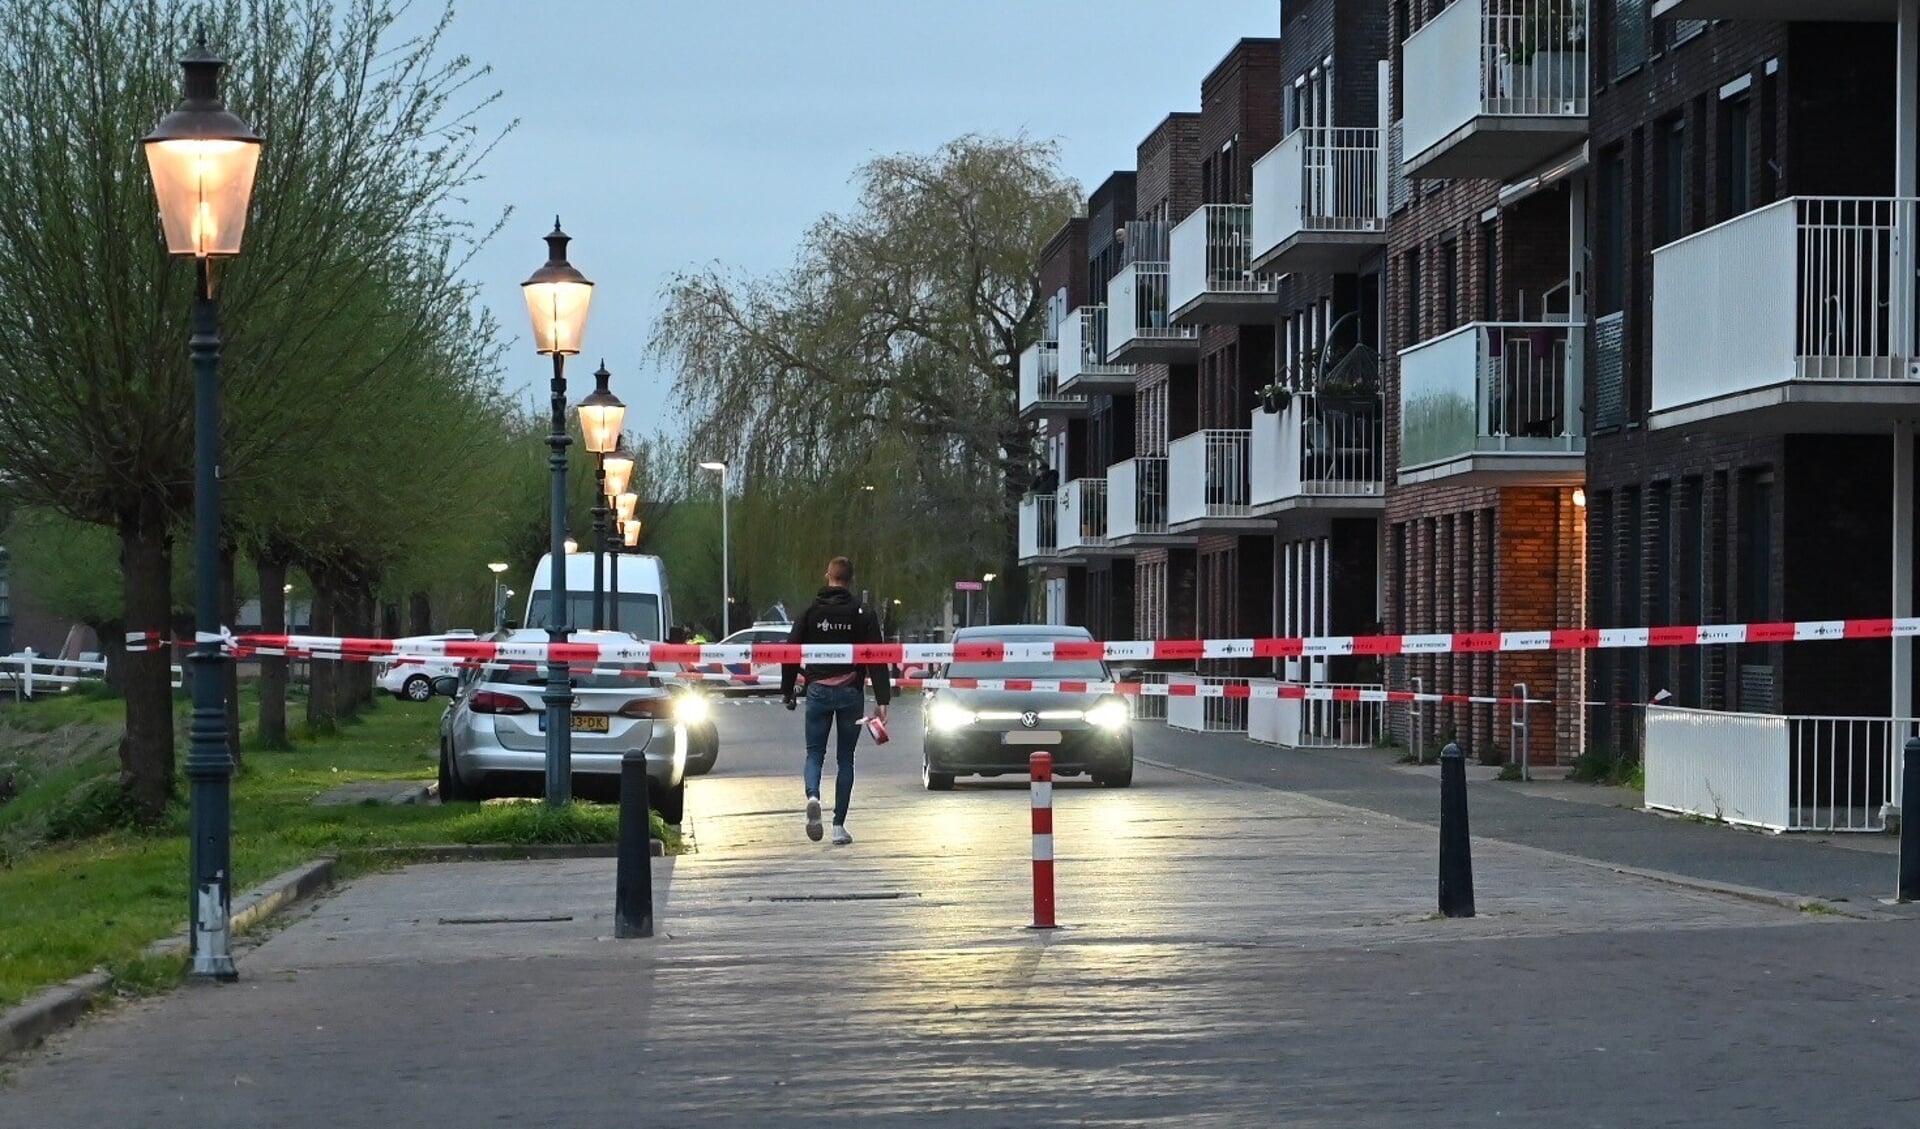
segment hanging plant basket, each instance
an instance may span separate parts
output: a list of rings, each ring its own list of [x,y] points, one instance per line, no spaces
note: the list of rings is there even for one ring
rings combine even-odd
[[[1285,409],[1290,403],[1292,396],[1291,391],[1285,388],[1276,386],[1270,386],[1259,391],[1260,406],[1265,414],[1277,414]]]

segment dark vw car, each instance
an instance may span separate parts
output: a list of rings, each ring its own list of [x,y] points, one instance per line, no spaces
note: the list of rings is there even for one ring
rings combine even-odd
[[[1108,693],[1065,694],[1047,691],[944,689],[930,692],[924,706],[923,783],[928,790],[950,790],[957,775],[1027,774],[1030,754],[1041,750],[1053,753],[1055,775],[1090,775],[1096,783],[1110,787],[1128,787],[1134,774],[1130,707],[1122,697]],[[1106,665],[1098,661],[953,662],[940,676],[953,679],[1055,680],[1097,682],[1112,681]],[[1003,642],[1090,641],[1091,635],[1082,628],[1039,625],[969,628],[956,633],[954,643]]]

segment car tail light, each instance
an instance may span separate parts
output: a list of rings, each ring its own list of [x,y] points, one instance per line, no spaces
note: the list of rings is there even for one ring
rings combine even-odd
[[[673,704],[670,698],[662,696],[636,699],[630,700],[619,709],[618,713],[625,718],[645,719],[671,716]]]
[[[523,699],[513,695],[492,691],[478,691],[470,698],[470,708],[474,713],[509,715],[520,715],[533,712]]]

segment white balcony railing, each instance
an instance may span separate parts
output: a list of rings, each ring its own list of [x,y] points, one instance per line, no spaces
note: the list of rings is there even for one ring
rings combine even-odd
[[[1108,541],[1108,481],[1101,478],[1068,480],[1058,498],[1057,530],[1059,551],[1105,548]]]
[[[1136,261],[1125,265],[1108,285],[1108,356],[1118,355],[1130,345],[1151,343],[1158,344],[1196,343],[1198,332],[1195,326],[1176,326],[1171,323],[1169,299],[1169,267],[1165,261]]]
[[[1060,329],[1058,386],[1067,386],[1084,378],[1127,378],[1129,382],[1134,372],[1129,365],[1107,363],[1108,306],[1101,305],[1078,308],[1067,315]]]
[[[1380,129],[1374,128],[1304,127],[1293,132],[1253,166],[1253,243],[1256,257],[1263,257],[1294,238],[1309,236],[1385,235],[1385,222],[1380,191]]]
[[[1213,519],[1235,519],[1251,517],[1251,494],[1249,478],[1250,431],[1241,429],[1200,431],[1173,441],[1169,448],[1169,524],[1176,524]]]
[[[1057,504],[1054,494],[1029,495],[1022,499],[1019,512],[1018,533],[1020,559],[1026,561],[1056,556],[1058,552],[1057,521]]]
[[[1130,537],[1163,535],[1167,533],[1168,509],[1168,465],[1165,457],[1138,457],[1110,466],[1107,477],[1107,537],[1109,541]]]
[[[1384,497],[1384,414],[1378,397],[1325,397],[1305,392],[1297,395],[1278,413],[1253,412],[1250,427],[1250,485],[1252,506],[1267,506],[1302,497]]]
[[[1914,277],[1920,201],[1911,199],[1797,197],[1773,203],[1654,251],[1652,412],[1656,413],[1790,386],[1853,382],[1886,388],[1890,381],[1920,389],[1920,347],[1916,346]]]
[[[1506,135],[1502,141],[1488,141],[1482,159],[1505,163],[1543,160],[1569,141],[1550,127],[1557,118],[1568,131],[1584,131],[1588,108],[1588,0],[1456,0],[1406,39],[1403,51],[1405,74],[1404,153],[1409,164],[1422,164],[1448,147],[1471,144],[1472,134],[1483,126]],[[1533,126],[1515,131],[1489,119],[1533,119]],[[1532,149],[1526,132],[1542,133]]]
[[[1271,293],[1276,283],[1273,277],[1253,269],[1252,206],[1240,204],[1214,204],[1201,206],[1172,229],[1169,271],[1169,305],[1176,314],[1191,303],[1210,296],[1245,297]]]
[[[1584,451],[1581,374],[1570,358],[1569,333],[1584,331],[1584,324],[1554,323],[1474,323],[1401,352],[1401,470],[1406,470],[1484,454],[1514,455],[1575,453]]]
[[[1035,407],[1076,401],[1078,397],[1059,391],[1059,349],[1057,344],[1050,342],[1040,342],[1028,347],[1021,355],[1019,369],[1019,409],[1023,412]]]

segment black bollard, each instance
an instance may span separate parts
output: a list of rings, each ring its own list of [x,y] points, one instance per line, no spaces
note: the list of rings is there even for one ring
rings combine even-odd
[[[1464,756],[1457,744],[1449,743],[1441,752],[1441,803],[1438,910],[1445,917],[1474,917],[1475,911],[1470,852]]]
[[[1897,900],[1901,902],[1920,901],[1920,738],[1910,738],[1905,742],[1900,781],[1900,843]]]
[[[620,829],[617,856],[615,934],[617,938],[651,937],[653,933],[653,895],[651,881],[651,847],[649,789],[645,754],[638,752],[628,752],[622,756],[620,783]]]

